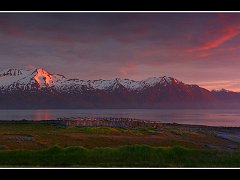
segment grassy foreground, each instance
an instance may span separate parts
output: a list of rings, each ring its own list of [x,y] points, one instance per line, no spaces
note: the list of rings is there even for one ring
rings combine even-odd
[[[167,124],[160,128],[145,128],[129,129],[105,127],[60,127],[49,124],[18,123],[0,123],[0,150],[40,150],[49,148],[54,146],[58,146],[63,148],[77,146],[88,148],[107,147],[114,147],[112,148],[123,146],[141,144],[156,147],[168,147],[179,146],[191,149],[205,149],[228,150],[240,150],[240,137],[237,132],[240,132],[240,128],[227,129],[217,128],[213,129],[209,127],[185,126]]]
[[[27,123],[0,123],[0,167],[240,167],[240,128],[217,128],[197,126],[183,125],[165,124],[159,128],[141,128],[129,129],[105,127],[62,127],[49,124]]]
[[[0,150],[0,166],[3,167],[71,167],[239,167],[240,163],[240,151],[230,151],[208,150],[186,149],[188,148],[177,147],[165,148],[153,147],[145,145],[133,145],[129,146],[125,146],[116,148],[98,148],[88,149],[80,147],[73,147],[63,148],[55,146],[44,150]]]

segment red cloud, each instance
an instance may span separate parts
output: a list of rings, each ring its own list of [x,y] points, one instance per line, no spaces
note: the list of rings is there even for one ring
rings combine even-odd
[[[135,65],[137,64],[130,63],[120,69],[120,73],[125,76],[132,74],[134,72],[135,72],[137,66]]]
[[[233,38],[238,35],[239,35],[240,31],[239,26],[231,26],[233,27],[228,27],[220,31],[220,33],[221,35],[218,37],[207,42],[203,44],[198,47],[189,49],[187,51],[189,52],[204,51],[219,47],[221,45],[227,41],[231,40]],[[215,32],[218,33],[219,33],[219,32]]]
[[[203,58],[209,57],[209,56],[213,54],[208,52],[203,52],[201,53],[200,53],[198,57]]]
[[[200,82],[196,83],[200,86],[210,90],[217,89],[224,89],[222,88],[229,90],[237,92],[240,92],[240,90],[239,86],[240,80],[231,80],[233,81],[225,80],[220,80],[216,81],[202,82]]]

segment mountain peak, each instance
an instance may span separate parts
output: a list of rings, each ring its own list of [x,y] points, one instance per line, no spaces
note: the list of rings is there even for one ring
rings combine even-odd
[[[40,87],[45,87],[51,85],[53,83],[53,79],[51,74],[42,68],[38,68],[34,71],[36,71],[36,73],[34,77],[34,78]]]
[[[171,77],[163,76],[161,77],[150,77],[144,80],[143,82],[149,86],[151,86],[155,85],[159,83],[166,86],[167,85],[172,83],[173,82],[181,82]]]
[[[38,68],[37,67],[36,72],[42,74],[46,74],[50,75],[50,73],[44,69],[42,68]]]
[[[68,79],[61,75],[56,74],[52,74],[42,68],[34,68],[30,70],[26,70],[11,68],[0,71],[0,98],[3,99],[0,103],[0,107],[5,107],[8,103],[10,107],[14,107],[18,103],[20,108],[25,104],[28,108],[32,106],[41,107],[71,107],[75,108],[90,107],[117,107],[130,107],[134,108],[139,107],[149,107],[153,108],[160,107],[165,107],[165,103],[171,103],[166,105],[166,107],[175,103],[176,107],[177,107],[179,103],[190,103],[190,108],[195,102],[197,107],[202,103],[223,102],[237,99],[236,102],[239,102],[240,95],[237,93],[233,93],[227,90],[223,89],[218,94],[214,91],[209,91],[196,85],[188,85],[174,78],[166,76],[158,77],[151,77],[144,80],[135,80],[115,78],[110,80],[103,80],[105,79],[94,80]],[[32,96],[25,96],[29,94]]]

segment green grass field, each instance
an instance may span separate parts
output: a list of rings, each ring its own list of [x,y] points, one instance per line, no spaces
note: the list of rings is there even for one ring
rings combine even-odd
[[[0,126],[0,167],[240,167],[240,148],[239,141],[223,138],[217,134],[224,133],[233,134],[240,131],[237,129],[218,129],[180,126],[172,125],[167,125],[160,128],[144,128],[128,129],[105,127],[63,127],[46,124],[18,123],[2,123]]]
[[[43,150],[34,151],[32,150],[23,150],[25,151],[17,150],[10,151],[0,150],[0,165],[3,167],[239,167],[240,163],[240,151],[228,151],[204,150],[188,149],[180,147],[162,148],[154,147],[143,145],[134,145],[130,146],[125,146],[117,148],[100,148],[88,149],[80,147],[72,147],[66,148],[54,147]]]

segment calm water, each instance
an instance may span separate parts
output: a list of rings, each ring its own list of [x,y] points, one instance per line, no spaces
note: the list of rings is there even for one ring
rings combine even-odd
[[[58,118],[67,117],[77,117],[81,116],[100,117],[129,117],[138,119],[151,120],[158,120],[156,121],[184,124],[211,125],[209,126],[236,126],[240,127],[240,110],[195,110],[167,110],[131,109],[91,109],[87,110],[0,110],[0,120],[20,120],[24,119],[29,120],[49,120],[49,119],[53,120]]]

